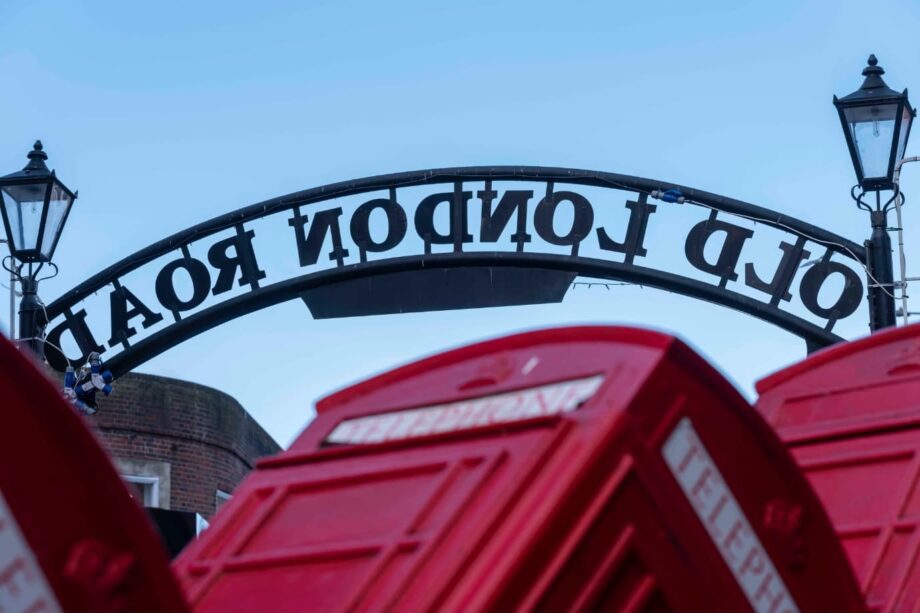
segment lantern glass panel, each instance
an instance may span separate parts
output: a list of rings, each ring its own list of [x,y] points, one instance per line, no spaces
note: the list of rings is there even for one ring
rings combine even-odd
[[[887,177],[889,171],[898,106],[898,103],[846,108],[844,112],[862,172],[863,179]]]
[[[55,184],[52,188],[41,246],[41,252],[43,257],[50,259],[52,253],[55,246],[63,224],[73,200],[71,196],[63,189],[59,185]]]
[[[24,250],[35,250],[37,247],[47,183],[31,184],[5,186],[1,189],[5,211],[10,225],[11,236],[9,237],[12,242],[11,249],[15,251]]]

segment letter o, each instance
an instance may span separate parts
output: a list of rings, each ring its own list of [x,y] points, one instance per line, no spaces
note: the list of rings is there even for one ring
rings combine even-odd
[[[405,212],[399,204],[390,199],[372,199],[359,206],[351,217],[350,226],[351,237],[355,244],[365,251],[376,252],[383,252],[392,249],[402,241],[407,231],[407,217]],[[376,209],[382,209],[386,215],[388,228],[386,238],[380,242],[374,241],[370,235],[369,220],[371,213]]]
[[[158,273],[155,285],[156,294],[160,303],[169,310],[175,312],[190,310],[200,305],[208,296],[210,292],[210,275],[206,266],[203,262],[194,258],[183,258],[169,263]],[[193,291],[192,297],[187,302],[180,299],[176,292],[173,281],[175,272],[180,268],[184,269],[188,274],[192,283]]]
[[[590,203],[585,197],[577,193],[569,191],[558,191],[542,199],[536,208],[534,216],[535,229],[542,239],[551,244],[560,246],[569,245],[573,246],[573,251],[577,254],[577,245],[588,236],[593,226],[594,213]],[[574,209],[572,226],[568,233],[561,235],[556,233],[553,224],[554,217],[559,204],[567,200],[572,203]]]
[[[858,275],[850,268],[838,262],[830,261],[823,261],[816,264],[805,273],[800,284],[800,297],[805,307],[815,315],[828,320],[836,320],[846,318],[857,310],[861,301],[863,290],[862,283]],[[833,305],[827,308],[821,307],[818,302],[818,294],[825,281],[834,273],[841,273],[844,277],[844,286],[841,294]]]

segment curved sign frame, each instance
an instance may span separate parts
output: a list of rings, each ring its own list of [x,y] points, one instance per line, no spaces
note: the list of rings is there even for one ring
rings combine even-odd
[[[604,172],[561,168],[496,166],[436,169],[377,176],[313,188],[247,206],[177,233],[117,262],[65,293],[46,308],[50,323],[46,356],[56,370],[82,362],[90,351],[100,351],[116,376],[200,333],[248,313],[292,299],[302,298],[315,318],[523,304],[561,301],[576,276],[623,282],[662,289],[735,309],[780,327],[804,339],[810,351],[844,340],[832,332],[836,322],[854,314],[865,295],[860,272],[865,269],[865,247],[808,223],[759,206],[675,184]],[[646,236],[650,219],[662,205],[651,203],[656,199],[698,206],[709,212],[687,232],[683,252],[696,277],[635,263],[648,255]],[[253,239],[255,221],[289,212],[291,260],[297,258],[299,273],[284,279],[263,270]],[[792,237],[779,243],[779,264],[748,262],[738,271],[742,252],[755,229],[724,220],[728,216],[774,228]],[[628,221],[618,227],[595,222],[597,206],[582,192],[597,189],[625,193]],[[155,285],[143,297],[131,275],[146,265],[158,266]],[[83,303],[108,288],[108,314],[91,316]],[[805,316],[779,307],[790,301],[795,280]],[[345,211],[336,200],[373,195]],[[837,275],[830,306],[823,286]],[[414,189],[424,192],[407,208],[405,194]],[[727,288],[729,282],[743,285],[747,293]],[[201,245],[207,246],[206,255],[192,256]],[[482,215],[470,215],[478,202]],[[227,235],[208,245],[221,232]],[[432,193],[431,187],[450,186]]]

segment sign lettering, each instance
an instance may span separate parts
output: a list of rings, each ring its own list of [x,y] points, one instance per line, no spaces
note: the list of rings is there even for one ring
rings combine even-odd
[[[12,613],[25,613],[31,611],[39,611],[52,613],[62,611],[41,568],[38,564],[2,494],[0,494],[0,611]]]
[[[573,411],[592,397],[603,381],[603,376],[597,375],[591,377],[536,387],[508,393],[433,406],[379,414],[344,420],[327,437],[325,442],[335,444],[369,444],[400,440],[530,419]]]
[[[474,187],[470,181],[449,180],[449,189],[412,195],[416,187],[384,186],[388,194],[337,196],[291,204],[221,225],[222,236],[213,231],[168,244],[160,261],[149,257],[124,272],[111,273],[103,282],[74,299],[64,298],[52,304],[46,357],[57,370],[82,360],[91,352],[128,351],[151,335],[186,323],[186,319],[248,291],[254,304],[266,305],[254,296],[289,281],[266,265],[265,249],[293,264],[303,280],[315,273],[348,270],[347,278],[360,277],[361,268],[399,259],[398,277],[382,277],[379,283],[342,287],[340,292],[314,297],[326,316],[336,316],[335,301],[381,301],[381,308],[345,309],[351,314],[414,312],[429,309],[462,308],[560,301],[572,278],[558,275],[584,274],[582,269],[600,270],[601,278],[627,280],[687,294],[747,311],[754,300],[780,314],[772,319],[761,312],[756,315],[801,335],[816,347],[835,341],[829,330],[858,310],[865,292],[855,253],[840,249],[837,240],[821,243],[802,234],[772,243],[780,252],[780,262],[771,270],[756,258],[770,243],[752,246],[761,233],[711,207],[707,218],[670,233],[675,247],[682,245],[684,258],[671,256],[665,270],[649,264],[660,249],[648,239],[677,205],[649,204],[649,192],[628,193],[619,203],[605,195],[603,208],[591,201],[599,196],[576,185],[522,178],[516,181],[542,185],[542,198],[531,185],[510,187],[487,180]],[[259,238],[246,221],[285,212],[293,234]],[[437,291],[448,298],[401,298],[382,294],[391,292]],[[778,308],[795,299],[816,321],[812,322]],[[146,278],[125,275],[146,262],[158,267]],[[470,270],[449,274],[451,256]],[[825,250],[817,263],[802,267],[816,250]],[[426,259],[437,255],[442,277],[432,276],[438,268]],[[491,256],[466,265],[474,255],[486,252]],[[476,293],[496,293],[491,300],[478,300]],[[108,299],[101,304],[91,304],[96,292]],[[689,291],[680,283],[684,279],[697,285]],[[286,299],[303,297],[292,288]],[[167,349],[169,342],[160,342],[157,351]],[[620,185],[605,193],[622,193]]]
[[[687,417],[682,417],[661,450],[666,463],[754,610],[758,613],[797,613],[798,609],[792,597],[730,488]]]

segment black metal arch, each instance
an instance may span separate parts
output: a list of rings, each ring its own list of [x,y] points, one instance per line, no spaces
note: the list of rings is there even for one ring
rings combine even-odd
[[[454,268],[475,266],[537,268],[571,272],[585,276],[629,282],[664,289],[738,310],[779,326],[803,338],[812,347],[826,346],[844,339],[806,320],[741,294],[679,275],[644,267],[591,258],[533,253],[485,252],[462,252],[396,258],[350,265],[311,273],[253,290],[189,315],[128,347],[106,362],[116,375],[127,371],[173,346],[236,317],[300,296],[305,290],[352,279],[430,267]],[[600,187],[649,194],[655,191],[679,190],[688,203],[755,220],[766,225],[806,238],[859,263],[867,261],[864,246],[801,220],[756,205],[676,184],[605,172],[560,168],[517,166],[492,166],[437,169],[384,175],[336,183],[290,194],[245,207],[178,232],[135,253],[106,268],[65,293],[47,307],[48,318],[53,321],[91,294],[147,263],[196,241],[243,223],[303,206],[343,197],[384,190],[416,186],[478,181],[532,181]]]
[[[432,268],[457,268],[477,266],[535,268],[565,271],[595,278],[622,281],[671,291],[741,311],[788,330],[816,346],[825,346],[845,340],[812,323],[741,294],[685,277],[649,268],[592,258],[547,254],[526,254],[506,252],[473,252],[401,257],[320,271],[273,284],[232,298],[187,317],[129,347],[106,363],[115,375],[129,371],[145,361],[182,342],[240,316],[299,297],[304,291],[323,286],[373,276]]]

